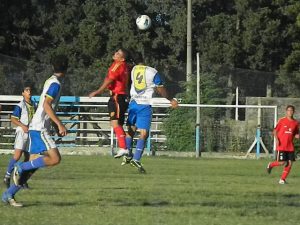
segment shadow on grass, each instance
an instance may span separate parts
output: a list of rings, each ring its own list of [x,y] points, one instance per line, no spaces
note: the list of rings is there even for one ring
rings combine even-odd
[[[79,204],[76,202],[28,202],[26,203],[25,203],[23,207],[31,207],[36,206],[36,207],[40,206],[44,206],[48,205],[61,207],[76,206]]]
[[[157,207],[161,207],[170,205],[171,204],[167,201],[162,201],[159,200],[155,201],[148,201],[134,202],[120,201],[116,201],[116,206],[126,206],[124,207],[133,206],[140,206]]]

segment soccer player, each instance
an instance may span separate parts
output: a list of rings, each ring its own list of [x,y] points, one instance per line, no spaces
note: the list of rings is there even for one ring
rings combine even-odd
[[[20,159],[24,152],[24,161],[29,161],[29,155],[27,147],[28,134],[29,124],[35,112],[35,108],[34,104],[31,100],[31,87],[26,85],[25,86],[22,91],[23,100],[18,103],[15,107],[13,112],[11,116],[11,122],[17,126],[15,134],[14,152],[14,156],[12,158],[9,162],[6,173],[4,177],[4,182],[8,189],[10,185],[11,174],[14,168],[14,164]],[[27,182],[25,185],[24,183],[24,188],[28,188]]]
[[[2,201],[16,207],[22,207],[22,204],[17,202],[14,198],[15,194],[19,191],[23,182],[28,180],[32,173],[37,169],[48,166],[54,166],[60,163],[61,157],[57,147],[49,135],[50,125],[51,120],[56,124],[60,136],[64,136],[67,134],[67,130],[55,113],[56,107],[59,101],[61,90],[61,83],[64,77],[68,67],[68,59],[63,55],[58,55],[51,60],[54,71],[54,74],[45,82],[37,110],[33,117],[29,127],[29,143],[30,161],[21,163],[22,162],[17,162],[14,167],[13,176],[14,183],[2,194]]]
[[[134,66],[131,72],[131,86],[130,93],[131,99],[128,110],[128,117],[127,124],[128,130],[126,134],[126,143],[129,150],[129,155],[123,157],[122,165],[129,163],[138,169],[142,173],[146,172],[141,163],[142,154],[145,146],[145,142],[148,136],[151,123],[152,115],[152,98],[154,91],[157,91],[162,97],[166,98],[170,101],[172,109],[178,107],[178,103],[176,99],[169,98],[160,76],[157,70],[151,67],[144,65],[142,55],[138,54],[135,60],[138,65]],[[136,150],[132,158],[132,146],[133,138],[137,130],[138,130],[140,134],[136,146]]]
[[[125,113],[127,109],[128,105],[127,96],[127,92],[129,77],[129,68],[126,62],[128,55],[128,51],[122,48],[114,53],[113,57],[112,57],[114,61],[110,67],[109,67],[107,75],[102,85],[100,85],[98,89],[90,93],[89,92],[89,97],[93,97],[102,93],[109,88],[111,97],[108,102],[108,109],[110,117],[111,125],[112,126],[117,138],[119,148],[117,154],[113,157],[119,158],[126,154],[128,154],[128,150],[126,148],[125,133],[123,127],[124,122],[125,118]]]
[[[299,139],[299,125],[298,121],[293,118],[294,113],[296,108],[292,105],[288,105],[286,108],[286,116],[280,119],[274,129],[273,134],[275,138],[276,142],[276,148],[277,152],[276,161],[270,162],[267,167],[267,172],[270,174],[273,167],[285,165],[284,166],[283,172],[279,181],[279,184],[286,184],[286,179],[290,171],[292,166],[292,162],[295,161],[294,145],[293,144],[294,137]]]

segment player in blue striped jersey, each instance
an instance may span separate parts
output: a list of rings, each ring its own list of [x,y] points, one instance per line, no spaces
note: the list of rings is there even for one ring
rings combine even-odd
[[[139,53],[135,60],[138,65],[134,66],[131,72],[131,86],[130,93],[131,99],[128,110],[128,118],[127,123],[128,131],[126,134],[126,146],[129,151],[129,155],[123,157],[122,165],[129,163],[138,169],[142,173],[146,172],[141,163],[141,160],[145,145],[145,142],[148,137],[152,118],[152,103],[154,91],[157,91],[162,97],[166,98],[170,101],[172,109],[178,107],[178,103],[176,99],[172,98],[169,98],[166,90],[161,79],[160,75],[157,70],[151,67],[144,65],[142,55]],[[137,141],[135,153],[132,156],[132,146],[133,138],[137,130],[140,133],[139,138]]]
[[[15,134],[14,152],[14,156],[12,158],[9,162],[6,173],[5,172],[4,181],[5,184],[9,189],[10,183],[11,174],[14,168],[14,164],[21,158],[22,154],[24,154],[24,161],[29,161],[28,144],[28,136],[29,124],[34,114],[35,110],[35,106],[33,101],[31,101],[31,87],[26,84],[22,91],[23,100],[18,103],[15,107],[13,112],[11,116],[11,122],[17,126]],[[27,182],[23,187],[28,187]]]
[[[56,147],[55,143],[51,138],[49,134],[51,120],[58,128],[59,136],[64,136],[67,134],[67,130],[55,113],[59,101],[61,90],[61,84],[68,67],[68,59],[62,55],[58,55],[52,59],[52,65],[55,73],[44,83],[43,91],[40,97],[39,104],[30,124],[29,131],[29,146],[30,160],[27,162],[19,162],[15,164],[13,175],[14,184],[11,185],[2,195],[2,201],[16,207],[20,207],[23,205],[15,201],[14,196],[20,189],[22,184],[27,181],[34,171],[40,168],[50,166],[54,166],[60,163],[61,157],[57,147]]]

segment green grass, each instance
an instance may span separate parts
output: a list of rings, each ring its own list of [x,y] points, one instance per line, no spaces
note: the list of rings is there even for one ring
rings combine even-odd
[[[95,156],[63,156],[62,162],[58,167],[43,169],[37,172],[29,183],[32,189],[21,191],[15,198],[26,206],[16,209],[4,204],[0,205],[0,225],[40,225],[44,224],[49,225],[92,225],[96,224],[115,225],[160,225],[208,225],[212,224],[217,225],[268,225],[291,225],[298,224],[300,220],[300,195],[299,162],[295,163],[286,185],[279,185],[278,181],[283,168],[275,168],[271,175],[267,175],[265,169],[267,160],[210,159],[150,157],[144,157],[143,162],[148,173],[140,174],[131,166],[120,167],[121,160],[116,160],[111,157]],[[1,173],[4,174],[8,156],[1,156],[0,165]],[[3,184],[0,189],[4,191]]]

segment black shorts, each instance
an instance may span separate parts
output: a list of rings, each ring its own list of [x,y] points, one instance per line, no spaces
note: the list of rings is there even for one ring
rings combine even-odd
[[[277,151],[276,160],[279,161],[287,161],[292,160],[290,161],[295,161],[295,154],[294,152],[286,151]]]
[[[111,96],[108,102],[108,109],[110,117],[110,120],[118,120],[119,124],[122,125],[124,124],[125,118],[125,114],[128,107],[128,100],[127,95],[115,94]]]

